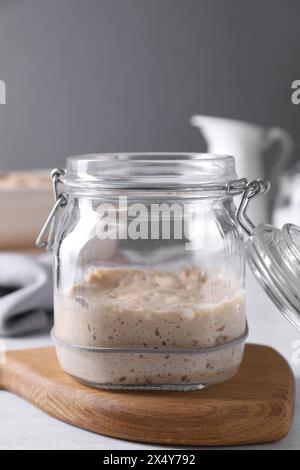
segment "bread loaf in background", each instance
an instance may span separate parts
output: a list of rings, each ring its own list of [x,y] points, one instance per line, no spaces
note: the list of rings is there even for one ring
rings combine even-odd
[[[53,199],[52,186],[50,176],[50,170],[34,170],[29,172],[22,171],[14,172],[0,172],[0,249],[14,249],[33,248],[35,240],[53,205]]]

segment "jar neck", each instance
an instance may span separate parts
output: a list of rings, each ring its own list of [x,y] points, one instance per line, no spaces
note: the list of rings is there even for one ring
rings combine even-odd
[[[112,197],[125,196],[135,198],[141,197],[148,198],[158,197],[162,198],[218,198],[233,197],[241,194],[243,190],[244,180],[237,180],[227,183],[210,183],[194,186],[196,187],[188,186],[182,187],[174,186],[156,187],[138,188],[133,187],[125,188],[107,188],[100,186],[85,184],[81,183],[80,185],[72,184],[67,180],[65,180],[63,189],[70,197],[84,197],[95,198]]]

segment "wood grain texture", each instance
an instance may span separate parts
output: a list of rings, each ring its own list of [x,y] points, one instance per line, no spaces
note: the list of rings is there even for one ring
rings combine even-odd
[[[254,444],[272,442],[283,438],[289,431],[293,419],[295,388],[293,374],[285,359],[274,350],[268,347],[247,344],[243,363],[238,374],[228,382],[202,391],[184,392],[163,392],[107,391],[93,389],[79,383],[64,373],[60,368],[53,348],[39,349],[7,352],[7,365],[0,366],[0,387],[21,396],[56,418],[84,429],[109,436],[150,443],[216,446]]]

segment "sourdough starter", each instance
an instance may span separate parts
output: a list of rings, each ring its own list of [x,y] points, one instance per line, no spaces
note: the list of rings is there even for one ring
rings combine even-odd
[[[162,271],[146,271],[139,269],[111,268],[97,269],[86,274],[82,281],[75,285],[68,294],[55,295],[55,336],[58,340],[57,349],[61,365],[67,372],[84,381],[97,386],[164,385],[207,385],[224,381],[231,377],[237,370],[241,362],[244,348],[243,342],[232,346],[225,344],[239,338],[245,333],[246,323],[244,308],[244,292],[237,287],[236,283],[219,275],[207,276],[196,267],[182,268],[179,274]],[[79,348],[75,347],[134,348],[139,351],[96,352],[92,349]],[[201,352],[201,348],[211,348],[218,346],[217,350]],[[177,354],[176,349],[185,349]]]

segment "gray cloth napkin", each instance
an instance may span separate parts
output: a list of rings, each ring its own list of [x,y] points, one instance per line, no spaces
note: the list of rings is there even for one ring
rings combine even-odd
[[[48,253],[43,255],[37,256],[26,255],[14,253],[0,253],[0,336],[12,336],[26,334],[47,328],[49,329],[52,323],[53,297],[52,264],[52,254]]]

